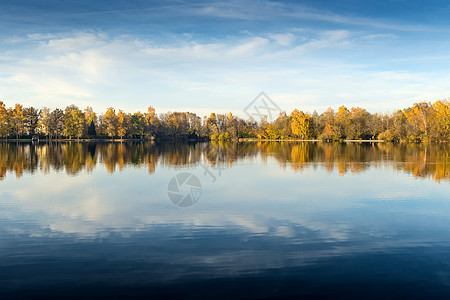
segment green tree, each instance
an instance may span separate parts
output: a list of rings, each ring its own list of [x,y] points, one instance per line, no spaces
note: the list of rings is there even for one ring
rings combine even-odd
[[[86,126],[85,131],[86,134],[91,137],[96,136],[96,134],[98,126],[98,119],[96,114],[93,110],[92,107],[86,107],[86,109],[84,111],[85,122]]]
[[[88,124],[87,135],[91,138],[96,136],[96,127],[93,120],[91,120],[89,126]]]
[[[320,122],[320,116],[316,110],[315,109],[311,116],[311,135],[313,138],[317,138],[321,133],[323,129],[323,127],[321,123]]]
[[[131,124],[132,134],[135,135],[136,135],[142,138],[144,134],[145,124],[145,119],[144,115],[140,112],[139,111],[131,115]]]

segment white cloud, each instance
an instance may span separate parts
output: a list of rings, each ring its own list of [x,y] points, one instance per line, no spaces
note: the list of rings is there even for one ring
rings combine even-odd
[[[398,36],[390,33],[380,33],[376,34],[371,34],[363,37],[363,39],[373,40],[376,39],[394,39],[398,38]]]
[[[273,40],[279,44],[283,46],[289,46],[294,41],[296,37],[291,33],[288,33],[284,34],[269,34],[269,37]]]
[[[350,35],[349,31],[343,30],[336,30],[332,31],[327,31],[321,32],[318,38],[312,39],[301,45],[296,48],[296,50],[308,50],[310,51],[316,49],[335,49],[339,47],[345,46],[350,44],[350,41],[348,39]]]
[[[110,106],[130,111],[143,110],[151,104],[160,111],[187,108],[202,115],[212,111],[233,113],[243,116],[242,109],[262,90],[271,96],[283,110],[290,111],[297,107],[307,110],[322,110],[330,106],[345,104],[366,107],[373,111],[391,110],[420,97],[430,100],[447,98],[450,87],[450,77],[443,70],[430,73],[400,69],[396,69],[395,64],[402,64],[403,56],[396,56],[377,64],[353,57],[368,55],[364,47],[368,34],[341,30],[316,31],[303,29],[251,37],[215,40],[208,42],[192,41],[186,42],[184,36],[175,43],[162,44],[151,40],[127,36],[110,37],[103,33],[79,32],[58,35],[34,34],[27,37],[26,49],[9,50],[1,54],[0,66],[2,73],[0,80],[0,98],[10,106],[17,102],[30,106],[64,107],[73,103],[82,107],[90,105],[100,113]],[[416,56],[420,62],[420,52]]]
[[[248,41],[238,45],[231,48],[228,52],[231,56],[239,56],[248,54],[260,50],[269,44],[269,40],[260,37],[256,37]]]
[[[48,49],[52,51],[56,51],[57,53],[66,52],[81,51],[99,47],[103,45],[107,40],[107,36],[101,33],[96,34],[92,33],[79,32],[74,35],[70,37],[54,38],[47,39],[42,43],[43,47]]]

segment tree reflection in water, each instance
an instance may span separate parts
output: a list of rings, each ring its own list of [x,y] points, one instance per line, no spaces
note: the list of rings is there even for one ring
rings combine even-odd
[[[226,165],[229,169],[239,160],[254,160],[259,159],[266,163],[270,158],[276,160],[282,168],[291,168],[298,173],[307,168],[323,168],[330,172],[337,170],[341,175],[364,172],[366,169],[389,166],[395,170],[408,173],[421,178],[430,178],[435,181],[450,180],[449,163],[449,146],[445,144],[402,144],[380,143],[354,143],[290,142],[252,142],[234,143],[230,142],[176,143],[133,142],[115,143],[68,142],[66,143],[0,143],[0,179],[4,179],[7,173],[13,173],[19,178],[25,173],[34,173],[39,172],[44,174],[54,171],[63,171],[74,176],[84,170],[90,174],[99,164],[104,166],[109,173],[120,172],[124,167],[129,165],[140,168],[147,167],[149,174],[153,174],[158,164],[170,167],[204,164],[213,167],[217,165]]]

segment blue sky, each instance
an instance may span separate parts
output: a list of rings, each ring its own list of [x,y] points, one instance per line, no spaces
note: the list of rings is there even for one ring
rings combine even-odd
[[[0,6],[0,99],[10,107],[19,102],[27,106],[61,108],[73,104],[83,108],[89,105],[101,114],[110,106],[132,112],[139,110],[144,111],[149,104],[155,106],[158,112],[177,111],[192,111],[204,116],[210,112],[231,112],[244,117],[243,109],[263,90],[280,108],[289,112],[296,108],[307,111],[323,111],[330,106],[336,109],[340,105],[365,107],[372,112],[386,112],[405,107],[417,101],[445,99],[450,96],[450,20],[450,3],[446,1],[371,1],[187,1],[111,1],[1,0]]]

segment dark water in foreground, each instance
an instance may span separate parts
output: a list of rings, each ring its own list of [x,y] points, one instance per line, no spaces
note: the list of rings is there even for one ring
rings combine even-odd
[[[450,148],[445,145],[334,144],[292,143],[250,143],[228,144],[210,142],[197,144],[106,143],[0,144],[0,298],[93,298],[116,299],[143,298],[202,299],[288,299],[311,298],[395,299],[399,298],[448,299],[450,295]]]

